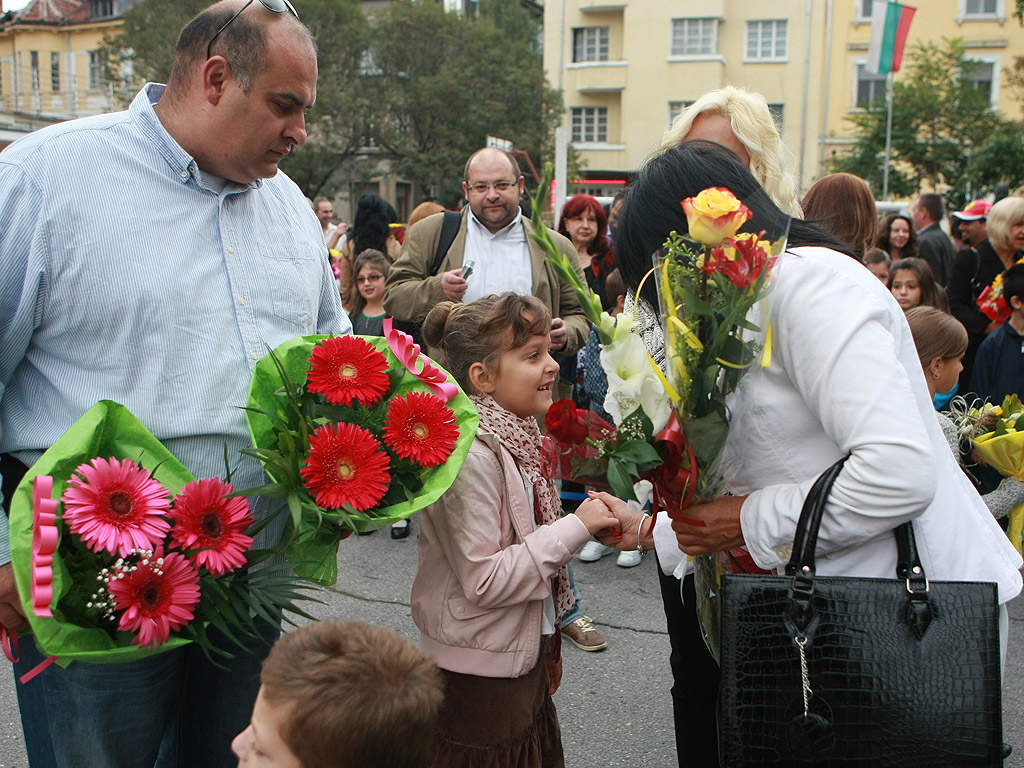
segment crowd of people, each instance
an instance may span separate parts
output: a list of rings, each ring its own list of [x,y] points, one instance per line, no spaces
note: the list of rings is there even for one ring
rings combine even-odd
[[[181,32],[168,85],[148,84],[126,110],[36,131],[0,154],[0,207],[4,216],[0,289],[0,442],[5,510],[22,475],[95,401],[124,403],[196,477],[218,476],[226,449],[242,457],[234,473],[239,488],[264,484],[241,409],[256,361],[287,338],[317,334],[382,335],[387,317],[415,335],[472,399],[481,423],[452,488],[419,515],[419,566],[409,585],[419,647],[383,628],[321,621],[281,637],[280,628],[258,616],[259,637],[215,638],[245,651],[212,660],[192,643],[125,664],[56,664],[17,688],[30,768],[466,766],[560,766],[566,764],[553,697],[561,681],[562,638],[589,652],[609,645],[584,612],[570,565],[617,551],[623,567],[654,550],[669,639],[668,660],[679,766],[718,765],[716,710],[720,672],[697,619],[695,581],[686,557],[745,548],[758,568],[776,572],[785,565],[803,500],[820,472],[845,456],[817,541],[821,574],[891,577],[896,565],[895,527],[912,520],[930,579],[995,583],[1004,654],[1009,630],[1005,604],[1021,591],[1021,560],[998,523],[1024,496],[1016,478],[972,479],[955,429],[940,409],[956,391],[996,402],[1021,390],[1024,361],[1024,198],[976,199],[945,220],[945,200],[929,192],[880,222],[869,185],[850,173],[825,175],[800,198],[792,163],[764,98],[731,86],[703,95],[677,117],[658,151],[607,209],[593,196],[572,196],[547,235],[611,313],[630,312],[652,360],[665,368],[666,346],[649,260],[671,234],[688,230],[680,201],[710,187],[727,187],[751,209],[751,232],[788,222],[788,245],[773,269],[771,302],[755,305],[751,317],[772,364],[750,368],[730,401],[732,427],[719,464],[725,495],[687,508],[686,519],[652,518],[638,505],[592,490],[569,509],[541,465],[542,417],[563,396],[602,414],[604,390],[596,336],[577,296],[533,238],[521,204],[526,183],[514,156],[493,147],[467,157],[460,213],[425,202],[396,238],[397,213],[377,194],[359,198],[352,227],[335,222],[331,200],[308,200],[277,164],[306,139],[304,112],[317,98],[315,41],[287,0],[224,0],[199,13]],[[0,623],[9,633],[27,626],[8,554],[7,518],[0,516]],[[978,297],[999,278],[1009,317],[998,324],[978,309]],[[14,668],[19,676],[44,662],[44,653],[25,635]],[[256,499],[253,510],[260,522],[273,518],[274,499]],[[260,525],[258,545],[273,544],[281,525]],[[134,214],[140,196],[154,206],[143,227]],[[408,521],[390,535],[409,536]]]

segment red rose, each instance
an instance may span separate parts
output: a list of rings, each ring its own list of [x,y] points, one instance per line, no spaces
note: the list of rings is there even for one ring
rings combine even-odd
[[[548,434],[563,443],[576,444],[583,443],[589,434],[586,419],[587,413],[579,409],[571,399],[562,399],[552,404],[545,417],[545,424]]]

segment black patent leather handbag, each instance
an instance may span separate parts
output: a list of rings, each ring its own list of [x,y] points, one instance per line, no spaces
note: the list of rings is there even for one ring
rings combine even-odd
[[[987,583],[929,581],[919,560],[911,522],[895,528],[899,559],[894,579],[816,576],[814,550],[828,494],[846,459],[823,472],[810,491],[800,517],[791,558],[783,576],[724,574],[722,581],[722,683],[719,702],[720,764],[725,768],[752,768],[756,766],[821,766],[829,768],[962,768],[1001,765],[1001,690],[996,585]]]

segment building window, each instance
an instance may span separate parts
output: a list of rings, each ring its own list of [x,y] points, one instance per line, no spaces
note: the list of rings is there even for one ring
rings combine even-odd
[[[38,91],[40,87],[39,56],[39,51],[30,51],[30,77],[31,89],[34,91]]]
[[[769,110],[779,134],[782,135],[784,122],[784,104],[775,104],[769,103],[768,106]]]
[[[573,143],[607,143],[607,107],[577,107],[571,109],[571,119],[572,139]]]
[[[89,51],[89,90],[97,90],[101,89],[103,80],[103,67],[101,55],[99,51]]]
[[[861,108],[866,107],[876,101],[885,97],[886,85],[886,76],[873,74],[866,71],[865,63],[856,64],[856,89],[855,106]]]
[[[746,49],[745,60],[750,61],[785,61],[787,57],[787,20],[759,20],[746,22]]]
[[[573,62],[600,62],[609,60],[609,26],[601,26],[597,27],[573,28]]]
[[[993,108],[998,107],[1000,82],[998,74],[1002,71],[1000,55],[978,55],[965,63],[964,77],[971,86],[982,92]]]
[[[670,101],[668,104],[668,125],[670,129],[677,117],[688,107],[694,102],[692,101]]]
[[[872,15],[872,10],[873,0],[856,0],[856,10],[857,18],[862,20],[865,19],[870,19]]]
[[[998,4],[997,0],[965,0],[964,5],[964,16],[973,16],[980,15],[991,16],[996,14],[998,9]]]
[[[718,19],[712,18],[685,18],[672,20],[671,56],[690,56],[713,55],[718,54]]]
[[[90,0],[90,17],[93,19],[99,19],[114,17],[114,0]]]
[[[60,54],[57,52],[51,52],[50,56],[51,78],[51,89],[54,93],[61,91],[60,64]]]

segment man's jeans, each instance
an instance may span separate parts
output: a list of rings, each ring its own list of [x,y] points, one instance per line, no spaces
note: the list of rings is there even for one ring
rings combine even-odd
[[[225,670],[214,666],[195,643],[127,664],[94,664],[75,660],[65,669],[55,664],[26,684],[16,683],[30,768],[235,768],[237,761],[230,752],[231,739],[247,726],[258,690],[261,664],[279,634],[279,629],[257,619],[262,638],[246,638],[242,640],[254,653],[244,653],[211,627],[208,635],[217,647],[235,654],[235,658],[214,657]],[[20,661],[13,666],[18,678],[44,659],[29,636],[20,638]]]

